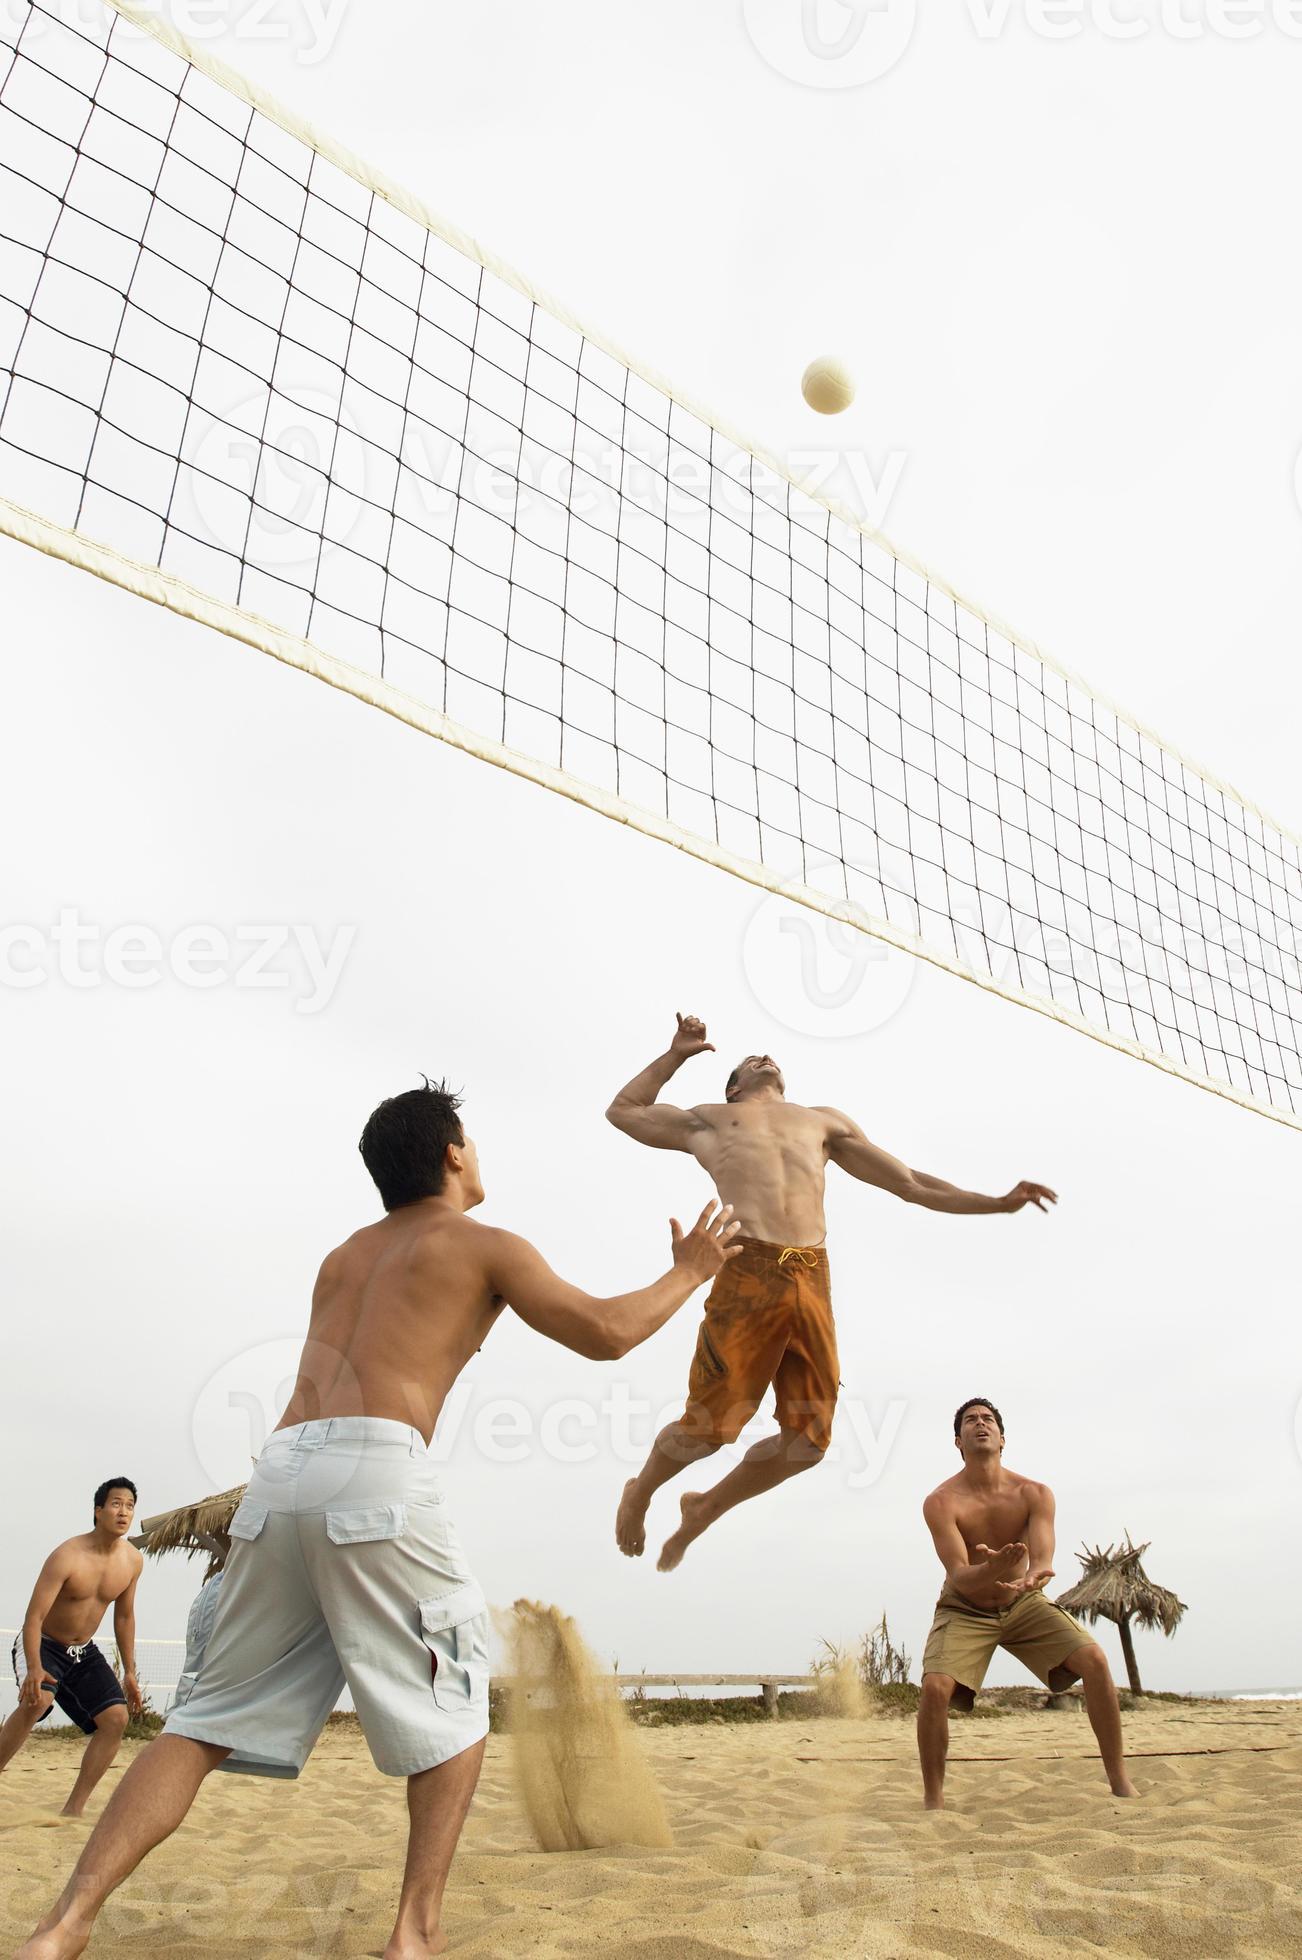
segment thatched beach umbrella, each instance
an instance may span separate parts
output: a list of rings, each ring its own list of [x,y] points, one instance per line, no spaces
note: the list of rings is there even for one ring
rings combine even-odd
[[[1082,1578],[1075,1587],[1060,1595],[1056,1603],[1066,1611],[1094,1623],[1103,1618],[1117,1625],[1131,1690],[1137,1695],[1143,1692],[1130,1631],[1132,1622],[1147,1630],[1159,1629],[1170,1638],[1188,1608],[1173,1592],[1150,1581],[1140,1561],[1149,1544],[1134,1547],[1128,1535],[1121,1547],[1083,1548],[1078,1555],[1084,1569]]]
[[[229,1525],[247,1486],[241,1486],[145,1519],[130,1541],[150,1556],[159,1556],[168,1551],[183,1550],[188,1559],[201,1551],[210,1555],[205,1580],[223,1567],[230,1550]]]

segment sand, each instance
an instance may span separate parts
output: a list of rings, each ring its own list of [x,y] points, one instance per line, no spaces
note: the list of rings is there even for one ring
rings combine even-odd
[[[1266,1956],[1302,1953],[1302,1703],[1158,1704],[1126,1719],[1139,1801],[1111,1798],[1078,1709],[954,1723],[949,1811],[921,1812],[911,1726],[885,1717],[642,1730],[642,1748],[664,1791],[674,1846],[545,1853],[536,1848],[518,1795],[507,1739],[491,1737],[483,1780],[453,1872],[446,1910],[452,1952],[485,1960],[604,1954],[648,1960],[719,1960],[720,1956],[950,1955],[983,1960],[1009,1955]],[[214,1775],[182,1831],[154,1854],[107,1908],[91,1950],[200,1957],[361,1955],[380,1951],[395,1897],[405,1828],[402,1787],[375,1773],[358,1733],[332,1728],[296,1785]],[[88,1825],[50,1822],[74,1775],[76,1743],[33,1742],[0,1779],[0,1946],[7,1954],[57,1887]]]
[[[509,1614],[503,1614],[512,1683],[508,1703],[509,1751],[519,1795],[535,1842],[545,1852],[587,1850],[618,1845],[668,1848],[673,1843],[661,1788],[610,1672],[603,1670],[583,1640],[574,1620],[553,1606],[518,1600]]]

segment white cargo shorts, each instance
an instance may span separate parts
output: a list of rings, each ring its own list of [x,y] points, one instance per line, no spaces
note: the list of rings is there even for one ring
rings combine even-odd
[[[488,1731],[488,1614],[484,1595],[467,1568],[421,1433],[394,1420],[346,1416],[275,1431],[266,1443],[230,1528],[231,1543],[210,1638],[186,1700],[168,1714],[164,1732],[231,1749],[224,1770],[277,1777],[297,1778],[346,1683],[375,1763],[382,1773],[404,1777],[434,1767],[477,1743]]]

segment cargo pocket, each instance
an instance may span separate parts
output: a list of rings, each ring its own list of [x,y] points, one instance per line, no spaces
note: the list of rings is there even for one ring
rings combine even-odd
[[[338,1545],[389,1540],[401,1537],[406,1529],[406,1504],[394,1503],[327,1511],[326,1527],[329,1540]]]
[[[487,1686],[487,1606],[481,1587],[472,1580],[444,1594],[418,1603],[422,1636],[431,1656],[433,1698],[438,1706],[449,1713],[464,1709],[483,1697]]]
[[[268,1505],[255,1500],[245,1497],[238,1506],[227,1528],[229,1536],[233,1539],[248,1541],[256,1539],[262,1530],[268,1515]]]

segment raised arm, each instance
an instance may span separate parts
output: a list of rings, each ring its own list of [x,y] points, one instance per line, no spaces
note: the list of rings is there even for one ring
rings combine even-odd
[[[937,1554],[953,1587],[977,1605],[993,1603],[998,1596],[995,1589],[1014,1571],[1026,1554],[1027,1546],[1020,1541],[994,1551],[984,1547],[977,1548],[990,1554],[974,1564],[952,1513],[941,1494],[933,1492],[924,1502],[923,1514],[931,1533]]]
[[[712,1199],[690,1232],[684,1233],[677,1220],[671,1220],[673,1261],[669,1270],[649,1286],[607,1298],[594,1297],[560,1278],[531,1243],[510,1233],[494,1230],[486,1268],[491,1286],[534,1330],[591,1359],[618,1359],[658,1330],[700,1285],[711,1279],[740,1249],[731,1243],[739,1229],[729,1206],[717,1211]]]
[[[651,1147],[691,1152],[693,1136],[704,1127],[696,1112],[656,1102],[661,1090],[689,1057],[704,1052],[713,1052],[703,1023],[697,1017],[677,1014],[677,1030],[669,1049],[646,1067],[620,1090],[606,1111],[608,1121],[629,1136]]]
[[[1043,1185],[1022,1181],[1004,1196],[990,1196],[963,1189],[930,1174],[916,1171],[868,1140],[856,1122],[837,1109],[826,1108],[820,1112],[828,1119],[827,1149],[829,1160],[860,1181],[876,1186],[908,1202],[931,1210],[966,1215],[1017,1212],[1029,1203],[1044,1211],[1047,1203],[1056,1203],[1056,1193]]]

